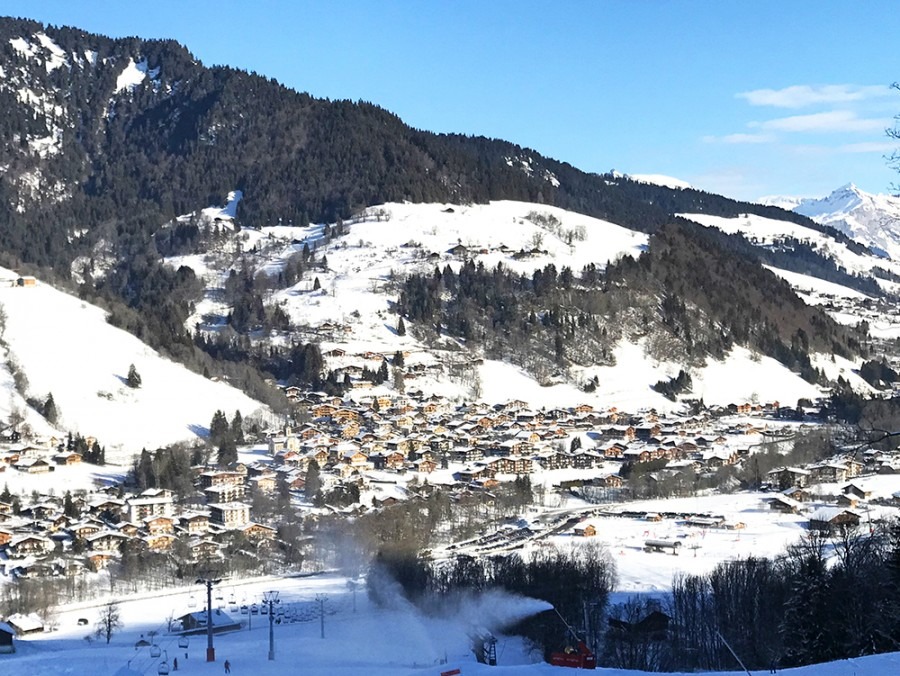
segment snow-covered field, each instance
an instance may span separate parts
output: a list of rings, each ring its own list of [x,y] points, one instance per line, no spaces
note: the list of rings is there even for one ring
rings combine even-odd
[[[514,619],[545,608],[541,602],[495,594],[469,604],[451,618],[427,618],[400,601],[391,609],[373,607],[363,591],[357,592],[356,613],[344,578],[324,577],[273,580],[232,587],[223,583],[223,600],[213,602],[227,611],[232,590],[237,602],[260,603],[263,590],[279,590],[281,603],[303,610],[303,621],[274,625],[275,660],[268,661],[268,616],[229,614],[245,623],[243,630],[215,636],[216,662],[205,662],[206,636],[192,636],[187,650],[178,647],[178,637],[165,634],[167,616],[173,611],[178,614],[199,610],[199,585],[194,591],[122,602],[123,630],[115,635],[109,645],[82,639],[91,628],[77,625],[78,618],[97,619],[97,607],[72,608],[61,613],[59,630],[18,641],[15,655],[0,655],[0,671],[35,676],[128,676],[157,674],[159,662],[178,660],[178,673],[207,675],[223,673],[223,662],[228,659],[233,674],[335,676],[366,674],[376,676],[438,676],[441,672],[459,669],[462,675],[499,673],[544,676],[576,673],[540,662],[538,655],[527,653],[519,639],[500,636],[497,647],[498,667],[477,664],[468,648],[467,629],[485,623],[486,618]],[[783,671],[794,676],[854,676],[858,674],[889,675],[900,669],[900,652]],[[153,630],[160,632],[155,641],[164,652],[159,659],[151,659],[149,647],[136,649],[133,644]],[[327,595],[324,638],[316,611],[316,594]],[[635,674],[621,670],[600,669],[611,676]]]

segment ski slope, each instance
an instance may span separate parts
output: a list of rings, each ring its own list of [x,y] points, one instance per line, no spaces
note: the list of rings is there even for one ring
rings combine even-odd
[[[162,356],[130,334],[107,323],[105,311],[38,281],[34,287],[15,287],[16,274],[8,270],[0,270],[0,303],[6,316],[3,337],[9,351],[4,371],[0,371],[0,417],[7,416],[13,405],[25,405],[14,389],[8,366],[10,356],[27,376],[29,395],[43,402],[51,392],[60,416],[56,428],[95,437],[106,449],[109,462],[126,461],[132,452],[203,437],[215,410],[222,409],[230,416],[239,409],[245,417],[263,409],[262,405],[225,383],[209,380]],[[143,382],[139,389],[131,389],[124,383],[131,363],[135,366]],[[28,421],[35,421],[36,431],[49,433],[54,429],[33,411],[28,411]]]

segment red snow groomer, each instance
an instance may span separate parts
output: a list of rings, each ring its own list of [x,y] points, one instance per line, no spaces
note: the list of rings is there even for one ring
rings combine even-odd
[[[575,646],[568,646],[562,651],[550,653],[548,661],[551,665],[565,667],[587,669],[596,669],[596,658],[584,642],[562,616],[559,611],[553,608],[574,639],[576,644]]]

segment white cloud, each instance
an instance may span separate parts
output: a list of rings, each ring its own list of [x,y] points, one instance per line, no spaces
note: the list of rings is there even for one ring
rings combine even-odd
[[[764,133],[735,133],[722,136],[704,136],[703,141],[709,143],[740,144],[756,144],[773,142],[775,138],[774,134]]]
[[[872,142],[864,142],[845,144],[838,148],[839,152],[848,153],[880,153],[885,154],[900,151],[900,145],[895,141],[874,141]]]
[[[835,85],[812,86],[808,85],[797,85],[779,89],[760,89],[736,94],[736,98],[742,98],[752,105],[788,108],[798,108],[818,104],[824,104],[847,103],[888,96],[893,94],[892,88],[886,85],[864,85],[841,84]]]
[[[797,115],[760,122],[751,122],[748,126],[768,131],[793,132],[857,132],[882,131],[891,124],[891,119],[860,118],[856,113],[846,110],[831,111],[802,115]]]

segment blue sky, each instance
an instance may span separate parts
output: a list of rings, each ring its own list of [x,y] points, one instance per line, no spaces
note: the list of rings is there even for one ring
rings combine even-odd
[[[391,110],[416,128],[504,138],[587,170],[670,174],[702,188],[745,199],[771,194],[820,195],[851,181],[870,192],[887,192],[900,180],[884,159],[892,147],[884,132],[900,109],[900,94],[889,86],[900,78],[897,38],[900,33],[900,12],[894,0],[853,2],[791,0],[739,2],[712,0],[567,0],[395,1],[159,0],[143,3],[102,0],[2,0],[1,12],[120,37],[175,38],[207,65],[224,64],[251,70],[316,96],[370,101]]]

